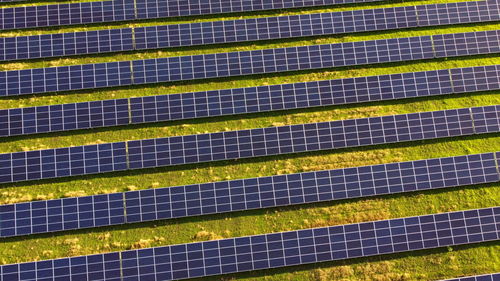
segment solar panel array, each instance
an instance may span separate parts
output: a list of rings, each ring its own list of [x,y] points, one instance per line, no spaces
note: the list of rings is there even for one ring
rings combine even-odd
[[[74,279],[93,280],[130,280],[138,278],[156,280],[173,280],[287,266],[378,255],[400,252],[500,240],[500,207],[488,208],[411,217],[283,232],[193,243],[102,254],[7,265],[0,266],[1,281],[14,280],[32,280],[38,276],[56,279],[70,276]]]
[[[141,84],[239,76],[245,75],[271,73],[346,66],[416,60],[457,56],[500,53],[500,30],[488,31],[378,40],[260,50],[188,56],[128,61],[56,67],[8,71],[0,72],[0,96],[7,96],[51,92]]]
[[[7,237],[129,223],[256,209],[371,196],[407,192],[427,190],[500,181],[500,172],[496,169],[500,162],[500,152],[432,159],[340,169],[217,182],[100,195],[21,203],[0,206],[0,237]]]
[[[398,99],[492,90],[500,89],[500,65],[487,66],[385,75],[277,85],[188,93],[153,96],[57,105],[0,110],[0,137],[102,127],[218,116],[313,107]]]
[[[0,30],[32,28],[52,26],[98,23],[124,21],[185,16],[257,11],[290,8],[321,6],[352,3],[374,2],[383,0],[275,0],[271,1],[263,0],[174,0],[170,1],[152,0],[138,0],[134,1],[124,0],[114,0],[110,1],[102,1],[34,6],[7,8],[0,9]]]
[[[498,152],[215,182],[78,197],[0,205],[0,238],[248,210],[500,182],[500,156]],[[500,211],[498,207],[283,232],[93,255],[6,265],[0,265],[0,281],[85,280],[175,280],[272,268],[500,240]],[[383,144],[500,132],[500,105],[486,106],[335,121],[89,145],[0,154],[0,184],[139,169]],[[485,66],[198,92],[0,110],[0,137],[259,112],[493,90],[500,90],[500,66]],[[430,59],[500,53],[500,30],[474,32],[187,56],[7,71],[0,72],[0,97],[214,78]],[[246,19],[0,38],[0,61],[6,61],[251,41],[494,21],[500,21],[500,2],[491,0]],[[0,30],[17,29],[255,11],[381,1],[377,0],[115,0],[0,9]],[[489,281],[500,280],[500,273],[452,279]],[[24,0],[0,0],[5,3]]]
[[[481,1],[477,2],[465,2],[363,10],[301,15],[225,21],[195,23],[92,31],[0,38],[0,49],[4,50],[0,55],[0,60],[14,60],[89,54],[96,53],[125,51],[212,44],[298,37],[406,28],[413,27],[492,21],[500,20],[500,3],[493,1]]]
[[[500,281],[500,273],[492,273],[494,274],[489,274],[473,276],[462,277],[453,279],[442,280],[445,281]]]
[[[492,106],[425,112],[377,117],[295,125],[172,137],[131,141],[12,153],[0,154],[0,183],[14,182],[100,173],[125,170],[157,167],[225,160],[285,154],[400,142],[500,132],[500,105]]]

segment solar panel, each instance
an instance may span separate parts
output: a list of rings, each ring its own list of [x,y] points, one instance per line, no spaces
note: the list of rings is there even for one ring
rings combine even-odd
[[[388,39],[320,45],[212,54],[152,59],[44,68],[0,72],[0,96],[5,96],[118,86],[137,84],[144,84],[214,78],[304,70],[368,64],[408,61],[466,54],[486,54],[500,52],[500,30],[488,31],[442,35]],[[451,36],[455,38],[463,37],[469,40],[467,44],[461,45],[458,52],[455,40],[438,40]],[[441,55],[440,47],[450,50]]]
[[[452,279],[442,280],[443,281],[499,281],[500,279],[500,273],[495,273],[491,274],[487,274],[474,276],[461,277]]]
[[[125,141],[124,142],[112,143],[63,148],[24,152],[19,152],[8,154],[0,154],[0,174],[1,182],[8,182],[35,179],[50,178],[107,172],[123,170],[127,170],[127,150]]]
[[[431,159],[340,169],[217,182],[109,194],[12,204],[8,205],[0,205],[0,237],[7,237],[103,226],[219,213],[284,206],[406,192],[428,190],[474,184],[496,182],[500,181],[500,174],[497,169],[500,159],[500,152],[471,155]]]
[[[0,266],[0,280],[32,280],[38,276],[56,279],[70,275],[73,279],[86,278],[93,280],[131,280],[137,278],[155,280],[173,280],[289,266],[386,254],[498,240],[500,234],[497,225],[500,220],[500,207],[487,208],[359,223],[241,237],[160,247],[42,261]]]
[[[122,224],[126,222],[125,220],[123,194],[114,194],[97,195],[85,197],[67,198],[56,200],[42,201],[38,201],[13,205],[0,205],[0,237],[16,236],[37,233],[53,232],[56,231]]]
[[[86,2],[76,3],[30,6],[7,8],[0,9],[0,29],[5,30],[12,29],[35,28],[40,27],[81,24],[97,23],[119,21],[132,20],[136,19],[135,14],[134,1],[122,0],[113,0],[111,1]]]
[[[487,91],[490,89],[496,89],[500,83],[500,74],[491,74],[494,70],[488,66],[483,70],[479,67],[473,67],[471,68],[451,69],[450,72],[451,79],[453,82],[453,92],[457,93],[470,92],[483,91]]]
[[[466,68],[384,75],[266,86],[154,96],[57,105],[0,110],[0,137],[93,128],[197,118],[313,107],[409,98],[500,89],[500,67],[495,65]]]
[[[226,0],[222,1],[176,0],[171,1],[151,0],[139,0],[135,1],[121,0],[102,1],[34,6],[7,8],[0,9],[0,30],[32,28],[54,26],[97,23],[125,21],[185,16],[257,11],[266,10],[332,5],[354,3],[374,2],[383,0],[275,0],[271,1],[261,0]]]
[[[134,46],[133,29],[129,28],[117,29],[51,34],[47,34],[28,36],[5,37],[0,39],[0,47],[2,51],[0,54],[0,60],[7,61],[12,60],[41,58],[65,56],[97,53],[127,51],[134,50]]]
[[[439,58],[480,54],[495,53],[500,52],[500,33],[497,32],[496,37],[493,31],[491,39],[487,36],[480,39],[474,38],[475,34],[469,33],[437,35],[433,36],[433,42],[435,50],[435,57]]]
[[[108,172],[120,170],[158,167],[264,156],[381,144],[498,132],[500,120],[500,105],[416,113],[295,125],[172,137],[130,141],[125,142],[23,152],[0,154],[0,182],[14,182]]]
[[[469,2],[469,4],[461,3],[437,4],[416,6],[419,26],[428,26],[448,24],[459,24],[482,21],[497,20],[499,16],[498,14],[499,5],[498,1],[493,1],[485,0],[487,1]]]
[[[325,13],[238,20],[209,22],[118,29],[39,35],[20,37],[10,37],[0,38],[0,48],[4,50],[0,55],[0,60],[10,60],[52,57],[136,50],[237,42],[299,37],[357,32],[396,29],[423,26],[492,21],[500,20],[500,3],[487,1],[427,5]]]
[[[19,108],[4,110],[0,110],[0,136],[9,135],[22,135],[49,132],[63,131],[88,128],[92,128],[113,126],[129,124],[129,103],[128,99],[118,99],[116,100],[96,101],[79,103],[44,106],[25,108]]]

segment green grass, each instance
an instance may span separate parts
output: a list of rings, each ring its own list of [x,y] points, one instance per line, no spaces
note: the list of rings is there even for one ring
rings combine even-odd
[[[388,196],[305,205],[118,226],[5,239],[0,244],[0,264],[122,250],[141,247],[146,247],[305,228],[485,207],[500,205],[500,183]],[[162,168],[62,179],[3,185],[0,189],[0,204],[159,187],[325,169],[496,151],[500,151],[500,134],[484,135],[300,154]],[[0,141],[0,153],[97,143],[293,124],[414,112],[500,104],[500,91],[317,108],[121,127],[12,138]],[[500,271],[500,242],[482,244],[318,264],[208,278],[211,280],[230,279],[253,280],[429,280]],[[0,99],[0,108],[10,108],[194,91],[362,76],[495,64],[500,64],[500,55],[457,58],[311,71],[165,84]],[[500,24],[477,24],[295,39],[148,51],[14,62],[0,64],[0,70],[20,69],[99,62],[282,47],[472,31],[500,29]],[[382,6],[409,5],[453,1],[432,1],[394,2],[388,1],[381,4],[367,4],[333,8],[262,12],[247,15],[186,18],[182,22],[215,20],[232,18],[378,7]],[[0,36],[11,36],[126,26],[126,24],[111,25],[93,25],[87,28],[68,27],[12,32],[1,32]],[[135,26],[181,22],[180,18],[160,21],[148,21],[129,24]]]

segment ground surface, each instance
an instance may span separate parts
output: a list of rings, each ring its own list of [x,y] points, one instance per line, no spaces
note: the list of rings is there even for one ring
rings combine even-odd
[[[0,264],[12,263],[164,245],[339,224],[486,207],[500,205],[500,183],[426,192],[269,209],[118,226],[8,239],[2,239],[0,246]],[[63,179],[4,185],[0,187],[0,204],[86,195],[241,178],[411,160],[496,151],[500,151],[500,134],[416,142],[243,160],[115,173]],[[0,153],[98,143],[263,127],[414,112],[500,104],[500,91],[491,92],[319,108],[153,124],[10,138],[0,141]],[[232,279],[251,280],[432,280],[500,271],[500,242],[475,245],[318,264],[208,278],[208,280]],[[0,109],[183,92],[328,79],[496,64],[500,64],[500,56],[481,56],[393,64],[256,76],[136,87],[29,96],[0,100]],[[500,29],[500,24],[476,24],[468,25],[415,29],[321,37],[172,49],[5,63],[0,63],[0,70],[8,70],[185,55],[364,40]],[[449,1],[388,1],[376,4],[356,5],[329,8],[263,12],[245,14],[162,20],[111,25],[98,25],[19,31],[0,32],[0,36],[11,36],[97,29],[112,27],[153,25],[158,24],[256,17],[278,15],[445,2]]]

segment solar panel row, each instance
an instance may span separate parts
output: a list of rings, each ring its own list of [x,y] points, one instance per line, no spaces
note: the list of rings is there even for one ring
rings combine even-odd
[[[409,141],[488,133],[500,131],[500,105],[492,106],[436,111],[326,122],[213,133],[142,140],[23,152],[0,154],[0,183],[13,182],[100,173],[115,171],[187,164],[293,153]]]
[[[500,30],[488,31],[378,40],[294,47],[260,50],[188,56],[116,62],[8,71],[0,72],[0,96],[6,96],[119,86],[137,84],[143,84],[213,78],[304,70],[358,65],[416,60],[457,56],[500,53]]]
[[[226,115],[261,112],[365,102],[451,94],[456,93],[495,90],[500,89],[500,65],[487,66],[375,76],[277,85],[211,91],[132,98],[46,106],[0,110],[0,137],[112,126],[219,116]]]
[[[136,278],[156,280],[173,280],[287,266],[378,255],[441,247],[500,240],[500,207],[488,208],[386,220],[300,230],[201,242],[102,254],[7,265],[0,266],[0,281],[15,280],[29,281],[44,278],[58,280],[69,276],[77,280],[138,280]]]
[[[500,281],[500,273],[492,273],[494,274],[489,274],[473,276],[461,277],[453,279],[441,280],[444,281]]]
[[[500,172],[496,169],[500,162],[500,152],[441,158],[340,169],[217,182],[91,196],[12,204],[8,205],[0,205],[0,237],[7,237],[130,223],[256,209],[284,206],[343,199],[435,189],[500,181]]]
[[[54,26],[97,23],[173,17],[241,12],[318,6],[335,5],[339,4],[373,2],[382,0],[265,0],[172,0],[168,1],[154,0],[115,0],[111,1],[100,1],[64,4],[7,8],[0,9],[0,30],[32,28]]]
[[[478,2],[465,2],[364,10],[336,12],[332,13],[311,14],[253,19],[196,23],[93,31],[0,38],[0,60],[14,60],[89,54],[96,53],[125,51],[212,44],[310,36],[368,31],[396,29],[414,27],[491,21],[500,20],[500,3],[493,1],[482,1]]]

